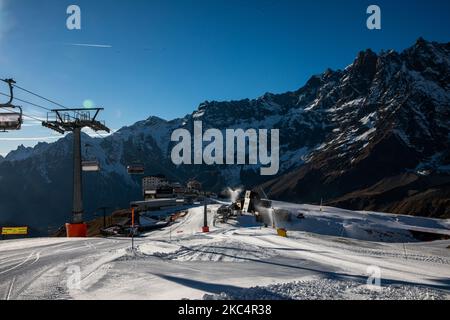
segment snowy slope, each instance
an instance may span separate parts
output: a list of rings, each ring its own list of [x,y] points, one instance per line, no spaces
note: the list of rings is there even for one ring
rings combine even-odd
[[[308,232],[288,230],[288,239],[277,236],[274,229],[261,227],[250,217],[246,216],[228,224],[214,223],[214,215],[218,205],[210,206],[209,220],[212,232],[205,234],[200,232],[203,221],[203,208],[194,208],[174,225],[136,239],[136,251],[130,251],[130,239],[40,239],[0,242],[0,297],[11,299],[191,299],[444,299],[450,299],[450,241],[438,241],[429,243],[371,242],[352,238],[359,228],[366,228],[376,222],[393,231],[390,239],[405,240],[403,227],[407,225],[444,230],[450,226],[448,221],[440,222],[429,219],[402,217],[397,221],[391,215],[344,211],[336,209],[293,205],[284,203],[276,205],[288,206],[293,210],[309,211],[307,219],[316,220],[325,228],[319,229],[306,222]],[[67,287],[68,267],[79,266],[81,273],[81,285],[80,289]],[[366,285],[371,265],[381,270],[381,288]],[[354,233],[323,235],[342,232],[337,228],[328,225],[327,221],[337,224],[352,220]],[[300,224],[294,223],[292,229],[300,229]]]
[[[344,237],[369,241],[398,242],[407,242],[416,241],[410,231],[435,233],[450,237],[450,219],[434,219],[382,213],[374,212],[363,212],[353,211],[329,207],[320,207],[316,206],[291,204],[283,202],[274,202],[274,208],[287,209],[293,213],[294,218],[292,222],[278,222],[276,227],[282,227],[289,230],[311,232],[326,235]],[[306,217],[303,219],[295,219],[296,214],[301,213]]]

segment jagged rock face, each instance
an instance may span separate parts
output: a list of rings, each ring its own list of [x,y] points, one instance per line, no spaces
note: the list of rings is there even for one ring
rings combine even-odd
[[[419,40],[416,45],[400,54],[391,51],[376,57],[370,50],[360,54],[353,64],[346,70],[332,93],[335,98],[334,108],[329,113],[329,120],[334,125],[333,134],[329,135],[321,146],[311,152],[305,165],[284,176],[271,181],[265,185],[274,197],[290,200],[319,202],[322,198],[332,204],[355,209],[376,209],[408,214],[440,216],[449,216],[450,212],[442,206],[438,211],[423,197],[423,205],[405,206],[401,209],[395,204],[408,198],[404,193],[439,189],[448,190],[450,123],[449,60],[450,44],[437,44]],[[358,201],[362,195],[359,191],[372,187],[384,179],[397,176],[397,181],[403,181],[401,174],[407,172],[416,174],[421,183],[419,190],[409,189],[408,184],[402,185],[403,194],[386,186],[384,192],[370,195],[364,194],[365,201]],[[447,204],[449,198],[443,199]]]
[[[412,191],[418,191],[413,203],[426,202],[426,188],[433,188],[435,194],[449,194],[438,190],[445,189],[450,165],[450,81],[449,58],[450,44],[438,44],[419,39],[414,46],[400,53],[392,51],[376,54],[370,50],[360,52],[354,62],[344,70],[326,70],[323,74],[314,76],[299,90],[282,94],[266,94],[259,99],[224,102],[203,102],[195,112],[180,119],[168,121],[153,117],[122,129],[103,140],[84,136],[83,140],[91,144],[90,155],[101,161],[102,173],[85,175],[85,205],[89,212],[100,206],[126,207],[130,200],[140,199],[140,180],[126,175],[126,165],[136,162],[144,163],[148,174],[163,173],[171,179],[184,182],[190,178],[198,178],[207,188],[219,191],[226,187],[243,185],[249,187],[262,184],[273,197],[291,201],[319,202],[322,198],[330,203],[358,209],[384,209],[402,213],[441,216],[448,214],[443,210],[430,210],[430,204],[412,206],[407,203],[397,204],[408,198]],[[19,148],[0,161],[0,190],[1,194],[0,221],[12,220],[35,225],[62,223],[69,217],[71,209],[71,136],[52,144],[40,144],[34,148]],[[185,128],[192,130],[195,120],[202,121],[204,128],[280,129],[280,172],[278,177],[260,177],[258,166],[174,166],[170,159],[171,147],[170,136],[174,129]],[[405,173],[415,175],[420,182],[410,191],[408,179],[401,178]],[[403,192],[390,188],[388,184],[402,188]],[[384,188],[373,188],[380,183]]]

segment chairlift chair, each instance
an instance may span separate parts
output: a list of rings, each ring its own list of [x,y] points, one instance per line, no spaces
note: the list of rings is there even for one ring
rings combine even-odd
[[[4,131],[20,130],[23,122],[23,116],[22,109],[19,107],[11,107],[13,106],[7,108],[17,108],[21,111],[19,112],[0,112],[0,131],[6,132]],[[3,105],[0,109],[4,109]]]
[[[134,164],[127,166],[127,171],[129,175],[144,175],[145,171],[145,168],[143,164]]]
[[[100,170],[100,166],[98,161],[82,161],[82,168],[83,172],[99,172]]]
[[[88,144],[85,145],[86,149],[86,159],[82,161],[82,171],[85,172],[99,172],[100,170],[100,166],[99,161],[90,159],[88,161],[88,153],[87,151],[89,147],[92,147]]]
[[[8,102],[4,104],[0,104],[0,130],[4,132],[11,130],[20,130],[23,122],[23,112],[21,107],[13,105],[12,102],[14,98],[13,93],[13,85],[15,81],[11,79],[2,80],[9,85],[10,94],[10,98]],[[14,112],[10,111],[6,112],[1,112],[6,109],[11,109],[16,110],[17,108],[20,112]]]
[[[145,167],[143,163],[138,160],[138,156],[137,158],[136,156],[134,160],[135,162],[127,166],[127,171],[129,175],[144,175],[145,173]],[[141,153],[142,150],[141,147],[138,147],[138,151]]]

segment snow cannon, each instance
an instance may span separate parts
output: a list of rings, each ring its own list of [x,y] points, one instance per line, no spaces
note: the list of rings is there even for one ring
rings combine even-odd
[[[85,223],[76,223],[78,224],[71,223],[67,223],[66,226],[66,232],[67,238],[86,238],[87,236],[87,224]]]

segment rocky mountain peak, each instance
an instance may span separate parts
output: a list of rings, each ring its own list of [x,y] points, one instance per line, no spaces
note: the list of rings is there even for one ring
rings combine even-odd
[[[412,192],[423,193],[420,199],[427,198],[426,188],[432,186],[439,191],[441,187],[434,182],[445,183],[446,172],[450,172],[450,114],[449,73],[450,45],[419,40],[414,46],[400,53],[391,50],[378,55],[371,50],[361,51],[348,69],[334,71],[328,68],[323,74],[312,76],[304,86],[295,91],[278,94],[268,93],[259,98],[234,101],[206,101],[200,104],[197,110],[181,119],[168,121],[154,116],[122,129],[103,139],[82,136],[92,145],[89,154],[99,160],[102,169],[100,173],[86,176],[87,210],[104,205],[126,208],[131,200],[141,199],[140,181],[127,174],[126,165],[137,162],[145,164],[147,174],[163,173],[173,181],[185,182],[195,176],[208,190],[220,191],[226,187],[244,186],[249,188],[264,183],[267,191],[277,198],[292,201],[320,202],[321,198],[331,200],[348,196],[343,203],[348,207],[355,203],[357,209],[385,209],[397,213],[396,206],[385,206],[387,199],[404,200]],[[20,147],[0,162],[1,191],[4,210],[16,215],[34,217],[38,202],[50,203],[44,210],[40,204],[38,210],[48,212],[48,220],[54,212],[70,212],[71,135],[51,144],[40,144],[33,148]],[[180,126],[190,129],[195,120],[202,120],[205,128],[280,128],[280,175],[269,182],[260,176],[258,166],[175,166],[170,162],[171,133]],[[402,176],[406,173],[420,177],[417,184],[406,187],[406,196],[398,190],[381,197],[380,203],[364,199],[353,200],[349,195],[385,181],[396,181],[396,175]],[[26,192],[32,203],[21,203],[17,197],[20,191]],[[392,187],[382,184],[381,195]],[[432,215],[441,216],[439,212],[432,211]],[[51,196],[46,190],[54,190]]]
[[[358,80],[364,78],[371,81],[375,75],[377,67],[378,55],[371,50],[370,48],[365,51],[361,51],[353,63],[351,70],[352,75],[357,76]]]

